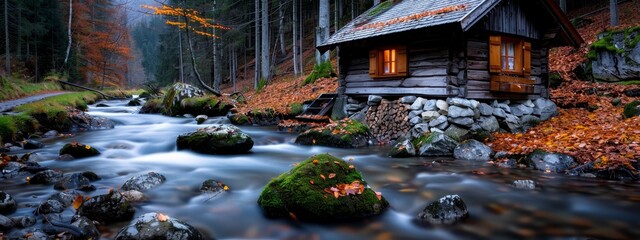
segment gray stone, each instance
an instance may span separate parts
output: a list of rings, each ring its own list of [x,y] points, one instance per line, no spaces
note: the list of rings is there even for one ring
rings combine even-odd
[[[474,114],[473,118],[475,119],[479,119],[481,115],[480,111],[476,108],[471,109],[473,110]]]
[[[531,163],[534,168],[541,171],[563,172],[577,166],[577,164],[572,157],[564,154],[550,153],[540,150],[536,150],[530,154],[527,158]]]
[[[596,49],[596,59],[592,63],[593,77],[599,80],[614,82],[626,80],[636,80],[640,78],[640,44],[634,44],[638,41],[634,41],[640,34],[640,30],[635,30],[633,31],[624,31],[609,33],[602,33],[598,35],[598,39],[601,39],[610,35],[612,46],[615,46],[615,50],[611,51],[607,49]]]
[[[545,121],[552,117],[557,115],[558,113],[556,104],[550,100],[543,98],[537,98],[539,99],[535,99],[534,104],[535,105],[533,113],[534,115],[538,115],[542,121]]]
[[[501,128],[511,133],[520,133],[524,131],[524,129],[515,116],[511,115],[509,116],[512,116],[517,119],[515,120],[511,119],[513,120],[507,121],[506,119],[502,121],[499,122]]]
[[[333,119],[343,119],[347,117],[346,108],[347,97],[345,96],[337,96],[335,100],[334,107],[332,108],[331,117]]]
[[[500,118],[504,118],[506,117],[506,113],[503,109],[499,108],[493,108],[493,114],[492,112],[493,116],[495,116]]]
[[[480,102],[476,100],[472,99],[470,100],[469,100],[471,104],[471,108],[474,108],[475,109],[479,107]]]
[[[415,126],[415,125],[423,122],[422,118],[417,116],[411,119],[410,120],[409,122],[411,126]]]
[[[480,103],[478,110],[480,111],[481,115],[486,116],[491,116],[493,113],[494,109],[488,104],[484,103]]]
[[[492,116],[484,116],[480,118],[478,122],[481,128],[489,132],[495,132],[499,130],[500,128],[499,122],[497,121],[496,117]]]
[[[424,123],[419,123],[412,127],[411,131],[410,132],[412,138],[418,138],[426,133],[429,133],[429,128],[430,124]]]
[[[420,115],[424,112],[421,110],[412,110],[411,112],[410,110],[408,117],[409,115],[409,119],[413,118],[417,116],[422,116]]]
[[[426,100],[426,99],[419,97],[412,103],[412,105],[410,107],[411,110],[422,110],[424,105],[424,103]]]
[[[457,195],[448,195],[443,197],[436,201],[429,203],[422,212],[418,214],[418,219],[424,223],[433,224],[451,224],[463,220],[468,217],[469,214],[466,206],[462,199]]]
[[[461,107],[454,105],[452,106],[450,106],[448,112],[448,116],[452,118],[471,117],[472,117],[475,115],[473,110],[471,108],[465,107]]]
[[[74,190],[64,190],[64,191],[53,194],[49,196],[48,200],[55,200],[61,203],[62,203],[65,208],[71,206],[73,202],[77,196],[81,195],[78,191]]]
[[[45,138],[49,138],[58,136],[59,132],[55,130],[51,130],[47,132],[42,136]]]
[[[455,124],[469,128],[475,123],[472,117],[461,117],[459,118],[448,118],[448,121]]]
[[[361,109],[359,104],[347,104],[346,106],[346,110],[349,111],[357,111]]]
[[[502,109],[507,113],[511,113],[511,109],[508,105],[503,103],[500,103],[495,106],[494,107],[494,108],[498,108]]]
[[[447,122],[449,121],[445,122],[441,124],[434,126],[435,128],[440,130],[442,132],[449,126],[449,122]]]
[[[368,106],[364,108],[350,116],[349,118],[357,121],[361,123],[365,123],[366,119],[366,114],[369,108],[369,106]]]
[[[130,190],[126,191],[121,191],[123,198],[129,202],[140,202],[145,201],[147,200],[146,196],[142,192],[135,190]]]
[[[513,183],[514,187],[518,189],[529,190],[534,190],[536,187],[536,185],[534,181],[530,180],[515,180]]]
[[[162,175],[158,173],[153,172],[149,172],[149,173],[133,177],[126,181],[121,188],[122,190],[126,191],[131,190],[144,191],[158,186],[166,181],[166,178]]]
[[[404,139],[400,141],[399,141],[393,146],[388,155],[389,156],[393,158],[404,158],[411,157],[415,156],[416,152],[416,150],[414,146],[410,140],[408,139]]]
[[[46,146],[42,143],[36,140],[28,139],[30,140],[25,140],[27,141],[23,143],[23,147],[25,150],[38,149],[45,147]]]
[[[38,214],[60,213],[64,211],[66,207],[60,202],[56,200],[48,199],[50,200],[46,200],[39,205],[36,210]]]
[[[59,171],[53,170],[46,170],[37,173],[27,181],[31,184],[52,184],[58,181],[63,178],[63,173]]]
[[[15,225],[14,221],[6,216],[0,215],[0,230],[7,230],[12,229]],[[0,236],[4,236],[2,235],[0,235]]]
[[[84,239],[99,239],[100,235],[99,231],[92,220],[86,217],[82,216],[76,218],[71,224],[72,225],[76,227],[80,230],[80,236],[81,234]]]
[[[520,118],[520,123],[526,131],[528,129],[537,125],[541,122],[540,118],[537,117],[533,115],[525,115]]]
[[[443,100],[437,100],[436,105],[439,110],[448,111],[449,106],[447,102]]]
[[[533,113],[533,108],[528,107],[523,105],[524,104],[514,104],[516,105],[511,105],[510,108],[511,114],[516,116],[519,117],[523,116],[524,115],[529,115]]]
[[[430,127],[435,127],[444,123],[448,123],[447,117],[445,116],[440,116],[430,121],[429,124]]]
[[[433,133],[437,133],[435,132],[440,133],[444,133],[444,131],[438,128],[430,128],[430,132]]]
[[[226,186],[228,190],[228,186],[222,182],[214,179],[206,179],[201,185],[200,190],[201,192],[214,193],[218,193],[226,191],[225,188]]]
[[[367,104],[370,106],[376,106],[380,104],[382,99],[382,97],[377,95],[369,95],[368,97]]]
[[[85,201],[76,212],[79,216],[84,216],[92,220],[108,224],[110,223],[124,221],[132,219],[135,213],[135,208],[117,191],[112,191],[106,194],[95,196],[90,199]]]
[[[359,103],[359,101],[353,98],[348,98],[347,101],[348,104],[354,104],[358,105]]]
[[[129,225],[124,227],[116,234],[115,239],[124,240],[141,240],[164,239],[198,240],[205,239],[198,230],[192,226],[179,220],[157,213],[153,212],[144,214],[129,223]]]
[[[81,173],[74,173],[72,174],[68,174],[54,184],[54,189],[59,190],[76,189],[84,191],[91,191],[95,190],[95,186],[91,185],[91,181]]]
[[[33,226],[37,223],[37,219],[33,216],[21,216],[19,217],[12,217],[11,220],[15,223],[15,227],[22,228],[27,228]]]
[[[441,114],[435,111],[426,111],[421,114],[422,119],[425,121],[431,121],[433,119],[437,118],[441,116]]]
[[[197,123],[197,124],[201,124],[205,122],[208,118],[208,116],[206,115],[199,115],[195,117],[195,119]]]
[[[407,104],[413,104],[417,98],[416,96],[405,96],[400,99],[400,103]]]
[[[473,105],[470,100],[469,100],[462,98],[455,97],[451,98],[448,98],[447,100],[447,104],[450,106],[456,106],[466,108],[473,108]]]
[[[182,134],[177,137],[176,144],[178,150],[187,149],[197,152],[207,154],[237,154],[249,152],[254,145],[252,138],[246,134],[242,132],[239,128],[232,125],[222,124],[215,124],[207,127],[198,129],[195,131]]]
[[[429,100],[425,101],[423,108],[424,111],[437,111],[438,109],[436,105],[437,101],[432,99],[433,100]]]
[[[522,105],[532,108],[536,107],[535,106],[535,105],[531,100],[527,100],[521,104],[524,104]]]
[[[13,213],[17,208],[17,204],[13,197],[7,193],[0,191],[0,214],[6,214]]]
[[[463,128],[460,127],[454,124],[452,124],[445,130],[445,134],[450,137],[456,140],[458,140],[462,139],[467,136],[467,135],[469,132],[467,129]]]
[[[480,142],[476,140],[472,139],[463,142],[454,148],[453,155],[455,159],[464,160],[487,161],[491,159],[490,157],[492,152],[491,148]]]
[[[432,132],[425,143],[422,146],[419,151],[419,156],[451,156],[455,147],[456,147],[457,143],[454,139],[442,133]]]
[[[506,114],[504,122],[505,121],[510,123],[514,123],[519,124],[520,122],[519,118],[517,116],[510,114]]]

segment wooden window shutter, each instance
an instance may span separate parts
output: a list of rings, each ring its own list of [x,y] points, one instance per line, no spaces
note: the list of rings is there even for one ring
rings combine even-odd
[[[523,45],[523,72],[525,76],[529,76],[531,73],[531,43],[529,42],[524,42]]]
[[[501,69],[502,69],[501,58],[501,37],[499,36],[490,36],[489,47],[489,60],[490,70],[489,68],[490,73],[500,73]]]
[[[378,51],[376,50],[371,50],[369,53],[369,73],[370,77],[376,77],[378,74]]]
[[[399,46],[396,51],[397,63],[397,74],[400,76],[407,76],[408,63],[408,59],[406,46]]]

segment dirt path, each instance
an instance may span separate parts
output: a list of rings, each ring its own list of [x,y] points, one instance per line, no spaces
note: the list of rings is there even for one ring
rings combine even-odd
[[[62,94],[66,93],[68,92],[60,91],[62,92],[57,92],[41,94],[31,96],[12,100],[1,102],[0,103],[0,112],[7,112],[20,105],[29,103],[37,101],[45,98]]]

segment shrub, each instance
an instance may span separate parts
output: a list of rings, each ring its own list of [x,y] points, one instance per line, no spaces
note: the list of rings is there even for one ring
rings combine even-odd
[[[318,79],[322,78],[335,77],[336,75],[332,68],[331,63],[327,61],[328,62],[323,62],[318,65],[315,65],[313,71],[305,79],[302,84],[303,86],[309,84],[313,83]]]
[[[640,109],[638,106],[640,105],[640,101],[635,100],[635,101],[632,102],[624,106],[623,114],[625,118],[629,118],[640,115]]]
[[[298,115],[302,113],[303,112],[303,108],[302,104],[298,103],[292,103],[290,106],[290,114],[293,115]]]

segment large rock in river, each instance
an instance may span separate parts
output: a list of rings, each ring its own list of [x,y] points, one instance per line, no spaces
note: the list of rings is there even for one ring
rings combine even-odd
[[[188,84],[180,83],[176,83],[171,86],[164,96],[162,100],[162,105],[167,114],[171,116],[173,115],[180,114],[180,104],[184,99],[202,96],[204,95],[204,92],[200,89],[194,86]]]
[[[188,149],[196,152],[208,154],[236,154],[248,152],[253,146],[253,142],[250,136],[244,133],[238,128],[232,125],[227,125],[218,124],[199,129],[195,131],[179,135],[177,139],[177,150]]]
[[[419,150],[419,156],[451,156],[455,147],[456,147],[458,143],[450,137],[442,133],[434,132],[429,135],[421,146]]]
[[[133,218],[135,211],[134,207],[117,191],[111,191],[110,193],[93,197],[87,201],[85,201],[77,211],[78,215],[84,216],[92,220],[104,223],[110,223],[129,220]]]
[[[258,203],[268,217],[294,217],[303,221],[326,222],[364,218],[380,214],[389,206],[388,202],[379,194],[368,188],[360,173],[343,160],[327,154],[322,154],[310,157],[288,172],[281,175],[267,184],[259,198]]]
[[[17,208],[17,204],[15,200],[14,200],[12,196],[2,191],[0,191],[0,214],[4,214],[13,213]]]
[[[190,225],[177,219],[172,218],[160,213],[147,213],[138,217],[120,230],[115,237],[116,240],[171,240],[175,239],[184,240],[197,240],[204,239],[199,231]]]
[[[101,153],[96,149],[94,148],[89,145],[81,144],[83,143],[71,142],[73,143],[68,143],[63,146],[59,151],[59,155],[63,155],[68,154],[72,156],[76,159],[85,158],[99,155]]]
[[[457,222],[464,219],[468,216],[468,211],[466,206],[462,199],[457,195],[448,195],[443,197],[436,201],[429,203],[422,212],[418,214],[418,218],[424,223],[437,224],[449,224]]]
[[[307,145],[319,145],[331,147],[348,148],[355,148],[367,146],[370,138],[371,138],[371,134],[367,126],[357,121],[350,119],[345,119],[327,125],[323,127],[316,128],[305,131],[297,137],[295,142],[298,144]]]
[[[158,173],[153,172],[149,172],[149,173],[133,177],[126,181],[122,186],[122,190],[126,191],[133,190],[140,191],[144,191],[155,187],[165,182],[166,180],[165,176]]]

